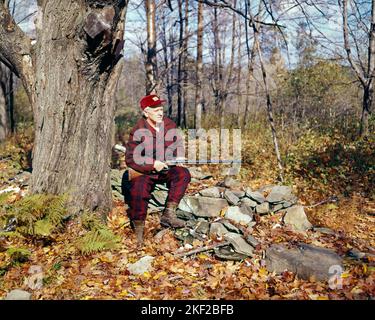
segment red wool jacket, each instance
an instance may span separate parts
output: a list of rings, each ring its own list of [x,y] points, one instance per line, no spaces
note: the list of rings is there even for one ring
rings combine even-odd
[[[178,156],[183,158],[184,154],[184,141],[179,133],[178,133],[176,124],[169,118],[164,116],[163,121],[163,126],[159,133],[142,117],[137,123],[130,133],[128,141],[126,145],[126,162],[127,166],[137,171],[147,174],[154,173],[154,164],[155,160],[166,161],[166,159],[171,160]]]

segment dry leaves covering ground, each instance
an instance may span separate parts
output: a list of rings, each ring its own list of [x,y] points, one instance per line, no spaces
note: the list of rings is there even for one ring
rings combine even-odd
[[[351,175],[353,181],[348,183],[353,189],[345,196],[341,196],[339,202],[325,204],[306,210],[308,217],[314,225],[328,227],[336,231],[338,235],[324,235],[310,231],[305,234],[292,232],[285,227],[275,227],[281,221],[281,213],[261,217],[254,229],[253,235],[261,242],[257,249],[255,258],[248,258],[239,262],[216,260],[209,251],[185,258],[176,258],[174,254],[182,244],[174,237],[172,230],[168,230],[160,240],[155,240],[154,236],[161,230],[158,214],[149,215],[146,223],[145,246],[142,251],[136,250],[134,236],[127,223],[124,206],[121,201],[117,202],[108,218],[108,225],[122,240],[120,249],[82,256],[72,244],[81,230],[76,220],[70,221],[65,232],[57,235],[52,243],[47,244],[29,240],[7,239],[2,246],[15,246],[27,248],[32,252],[29,261],[14,266],[0,277],[0,297],[4,297],[9,290],[16,288],[28,290],[32,277],[28,272],[31,265],[41,265],[43,272],[43,288],[33,290],[33,299],[323,299],[367,299],[375,297],[375,261],[362,262],[351,260],[345,260],[345,272],[341,275],[343,288],[331,289],[327,283],[301,280],[288,272],[278,275],[268,273],[263,262],[264,250],[272,243],[288,242],[292,243],[301,241],[332,249],[344,256],[352,247],[365,252],[373,252],[375,245],[374,200],[371,196],[371,177],[367,177],[367,182],[360,188],[353,187],[362,181],[353,182],[354,173],[346,172],[347,176]],[[340,180],[335,176],[325,184],[320,178],[308,177],[302,173],[293,175],[292,184],[297,195],[305,206],[315,203],[341,190]],[[248,155],[252,163],[245,164],[239,179],[244,183],[254,189],[274,182],[276,166],[270,152],[258,152]],[[127,265],[146,255],[155,257],[152,270],[139,276],[131,275],[127,269]],[[193,193],[221,181],[220,167],[209,167],[215,178],[199,183],[192,183],[187,193]],[[195,240],[192,247],[197,248],[207,243]],[[4,263],[7,258],[5,252],[0,252],[0,263]]]

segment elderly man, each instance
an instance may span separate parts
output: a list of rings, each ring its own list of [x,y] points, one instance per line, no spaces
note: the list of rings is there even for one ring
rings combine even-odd
[[[137,238],[138,246],[142,246],[143,242],[144,226],[147,213],[148,204],[151,194],[156,183],[162,183],[166,182],[169,189],[165,210],[164,210],[160,221],[161,225],[168,227],[177,228],[184,227],[186,222],[176,217],[176,210],[180,202],[191,179],[189,170],[180,165],[168,166],[168,160],[173,160],[184,155],[183,141],[181,137],[178,133],[176,124],[170,119],[163,115],[163,105],[166,101],[161,99],[156,95],[149,95],[142,98],[140,102],[140,106],[143,111],[143,116],[137,123],[131,132],[126,147],[126,163],[129,168],[125,173],[123,177],[123,193],[125,197],[125,201],[128,205],[127,213],[131,221],[131,226],[135,233]]]

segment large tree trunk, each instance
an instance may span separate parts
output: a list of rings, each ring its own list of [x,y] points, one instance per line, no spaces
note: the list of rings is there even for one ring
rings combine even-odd
[[[6,98],[7,106],[7,110],[9,122],[10,131],[11,133],[15,133],[16,129],[15,117],[14,102],[14,73],[9,71],[9,77],[8,86],[9,88],[7,92]]]
[[[24,50],[29,56],[13,57],[15,47],[0,45],[0,58],[12,58],[17,72],[21,75],[33,106],[35,129],[35,139],[33,153],[33,171],[31,183],[31,193],[70,194],[71,213],[76,213],[84,209],[104,211],[108,211],[112,204],[110,182],[111,139],[113,134],[114,104],[114,94],[122,65],[120,61],[123,42],[125,11],[128,1],[115,0],[109,1],[76,1],[40,0],[37,24],[37,42],[32,51],[30,47],[30,41],[25,35],[21,35],[21,40],[26,44]],[[12,37],[1,22],[0,31],[8,38]],[[12,47],[13,55],[8,52]]]
[[[6,138],[9,132],[9,123],[7,109],[6,95],[7,93],[5,79],[6,81],[5,69],[3,65],[0,65],[0,142],[4,141]]]
[[[0,62],[0,141],[3,141],[7,135],[15,132],[14,104],[14,80],[13,73],[5,65]]]

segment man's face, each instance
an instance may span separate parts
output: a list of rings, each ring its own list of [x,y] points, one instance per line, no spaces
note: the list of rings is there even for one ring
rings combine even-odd
[[[151,108],[152,107],[147,107],[144,111],[146,117],[153,121],[153,122],[158,123],[162,122],[163,118],[163,106],[157,106],[159,107],[155,107]]]

